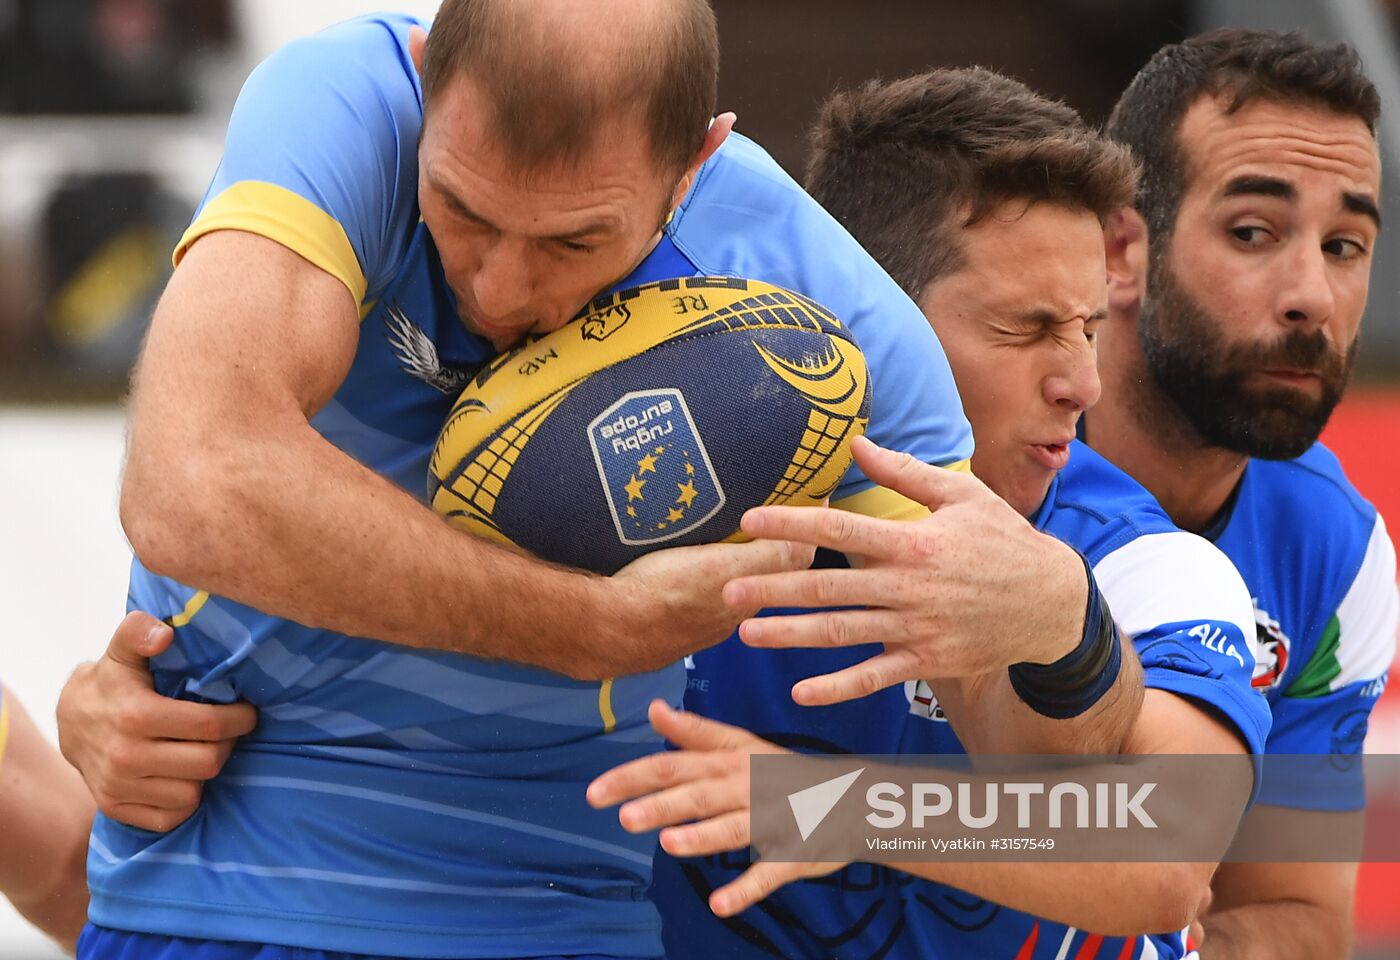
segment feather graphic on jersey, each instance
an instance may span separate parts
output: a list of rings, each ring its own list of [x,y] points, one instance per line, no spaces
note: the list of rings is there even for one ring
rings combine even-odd
[[[420,327],[410,320],[396,304],[387,306],[386,337],[407,373],[445,394],[455,396],[464,389],[471,376],[471,372],[447,367],[441,363],[435,344]]]

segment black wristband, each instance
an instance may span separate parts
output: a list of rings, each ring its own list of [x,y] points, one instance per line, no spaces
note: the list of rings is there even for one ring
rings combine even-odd
[[[1053,719],[1068,719],[1078,716],[1093,707],[1114,684],[1121,668],[1121,641],[1106,601],[1097,587],[1090,564],[1081,556],[1089,585],[1082,640],[1076,649],[1052,664],[1018,663],[1008,668],[1009,679],[1019,698],[1035,712]]]

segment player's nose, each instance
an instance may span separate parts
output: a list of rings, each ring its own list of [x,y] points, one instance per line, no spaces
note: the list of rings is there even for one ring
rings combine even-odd
[[[1096,352],[1087,340],[1082,344],[1070,348],[1060,367],[1042,382],[1046,401],[1052,405],[1076,412],[1081,412],[1090,408],[1098,401],[1101,393],[1101,383],[1097,369]]]
[[[1330,278],[1326,254],[1318,245],[1298,244],[1297,256],[1285,258],[1277,280],[1278,298],[1276,308],[1280,321],[1289,326],[1301,326],[1316,330],[1331,318],[1335,305],[1335,296]]]
[[[519,243],[503,239],[491,245],[484,253],[472,282],[472,291],[476,306],[483,319],[494,318],[503,321],[526,306],[530,296],[529,270],[524,251]]]

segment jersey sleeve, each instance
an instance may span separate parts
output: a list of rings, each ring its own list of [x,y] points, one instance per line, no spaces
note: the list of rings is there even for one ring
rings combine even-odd
[[[288,44],[257,67],[245,83],[230,118],[224,154],[201,206],[173,254],[177,265],[192,243],[209,232],[227,229],[244,230],[279,242],[341,281],[361,305],[391,278],[416,216],[416,144],[422,113],[418,80],[405,46],[410,17],[361,17]]]
[[[1250,754],[1262,754],[1271,719],[1265,697],[1252,689],[1254,618],[1249,594],[1240,575],[1225,555],[1203,538],[1177,530],[1140,536],[1106,555],[1094,565],[1094,575],[1120,629],[1131,638],[1142,661],[1145,687],[1170,692],[1197,702],[1225,719],[1237,731]]]
[[[1357,768],[1342,764],[1319,766],[1326,781],[1290,775],[1292,768],[1304,762],[1287,758],[1303,754],[1353,755],[1361,753],[1371,713],[1386,685],[1388,670],[1395,656],[1400,599],[1397,595],[1395,551],[1382,520],[1378,515],[1361,564],[1334,616],[1329,620],[1310,658],[1273,703],[1273,726],[1266,744],[1267,753],[1279,759],[1267,765],[1261,799],[1274,805],[1305,808],[1358,809],[1364,804],[1364,783]],[[1276,766],[1280,774],[1268,776]]]

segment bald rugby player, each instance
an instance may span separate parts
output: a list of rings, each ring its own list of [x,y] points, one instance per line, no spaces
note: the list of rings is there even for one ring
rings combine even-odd
[[[681,274],[757,275],[827,304],[858,336],[878,384],[869,433],[882,444],[945,467],[966,461],[972,444],[944,359],[917,308],[835,222],[714,109],[717,43],[712,11],[703,3],[448,0],[427,36],[410,17],[379,16],[352,21],[286,47],[250,76],[231,120],[226,153],[200,212],[176,251],[177,269],[157,313],[137,380],[122,518],[135,549],[131,604],[171,623],[174,643],[151,664],[158,693],[216,704],[252,703],[260,719],[194,808],[189,788],[209,771],[169,760],[169,744],[130,723],[152,701],[139,673],[108,658],[74,676],[60,713],[65,749],[114,818],[97,818],[88,868],[94,901],[79,956],[254,957],[276,945],[324,955],[443,957],[660,956],[659,918],[648,897],[654,836],[634,836],[584,802],[583,787],[597,772],[661,747],[644,714],[655,696],[678,704],[685,680],[680,656],[720,640],[747,611],[721,602],[721,584],[735,576],[806,565],[811,552],[778,543],[660,552],[607,579],[520,558],[449,528],[421,504],[428,454],[453,398],[472,371],[523,336],[560,327],[598,292]],[[1014,519],[1014,534],[984,545],[982,568],[1018,588],[966,609],[968,631],[990,635],[1008,618],[1040,633],[1048,656],[1080,643],[1090,585],[1078,556]],[[888,517],[922,512],[853,471],[833,498],[847,508]]]

